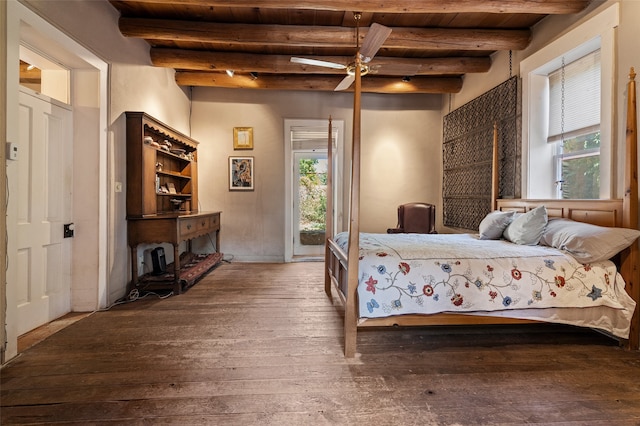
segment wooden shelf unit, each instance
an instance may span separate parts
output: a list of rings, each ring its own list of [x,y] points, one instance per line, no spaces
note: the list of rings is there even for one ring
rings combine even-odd
[[[127,199],[128,242],[130,249],[132,274],[131,287],[136,288],[149,284],[140,281],[138,266],[138,246],[142,244],[155,244],[168,243],[173,246],[173,279],[165,282],[154,280],[153,285],[171,288],[176,295],[183,291],[180,273],[180,243],[187,241],[187,251],[191,252],[191,240],[215,232],[215,251],[220,252],[220,212],[198,212],[197,159],[197,148],[198,142],[164,124],[143,112],[126,112],[127,174]],[[172,150],[183,150],[178,153],[170,152],[152,142],[162,143],[169,140]],[[171,186],[175,189],[175,193],[162,193],[158,188]]]
[[[127,162],[127,217],[145,217],[159,214],[196,212],[198,208],[197,185],[197,148],[198,142],[164,124],[143,112],[126,112]],[[166,140],[172,144],[171,148],[184,150],[184,156],[175,154],[153,144],[145,142],[145,137],[151,137],[153,141],[161,144]],[[177,193],[161,193],[159,187],[167,187],[172,184]],[[180,204],[172,202],[172,200],[181,200]]]

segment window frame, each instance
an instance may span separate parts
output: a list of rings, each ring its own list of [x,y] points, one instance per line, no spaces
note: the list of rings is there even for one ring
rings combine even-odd
[[[561,36],[522,61],[519,68],[523,79],[523,142],[522,147],[523,162],[522,193],[524,198],[552,199],[559,198],[556,182],[557,154],[555,143],[547,143],[548,129],[549,82],[547,75],[561,67],[562,56],[567,64],[597,49],[601,50],[601,97],[600,136],[601,140],[600,155],[600,199],[610,199],[613,192],[613,149],[615,70],[615,32],[619,19],[619,5],[614,4]]]

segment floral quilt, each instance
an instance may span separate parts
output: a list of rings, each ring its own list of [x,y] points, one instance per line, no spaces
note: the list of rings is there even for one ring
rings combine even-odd
[[[359,282],[358,289],[360,318],[373,318],[404,314],[429,314],[447,312],[499,311],[532,308],[547,308],[607,306],[614,309],[625,309],[618,298],[628,298],[623,281],[612,262],[608,261],[591,264],[581,264],[569,255],[559,250],[543,246],[523,246],[500,240],[481,240],[473,234],[376,234],[360,233]],[[335,238],[336,243],[346,252],[348,243],[348,233],[340,233]]]

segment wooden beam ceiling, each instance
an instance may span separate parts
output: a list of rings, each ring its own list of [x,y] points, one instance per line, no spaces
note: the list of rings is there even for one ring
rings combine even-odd
[[[292,63],[289,55],[277,55],[251,54],[227,52],[206,52],[193,50],[162,48],[152,48],[150,52],[152,62],[155,66],[172,68],[184,70],[207,71],[224,71],[228,69],[238,71],[271,73],[304,74],[311,72],[315,74],[337,74],[334,69],[310,66],[302,64]],[[415,75],[459,75],[467,73],[478,73],[487,72],[492,64],[489,57],[454,57],[432,58],[401,58],[376,56],[372,63],[373,73],[379,67],[396,67],[404,69],[415,67]],[[327,61],[339,64],[348,64],[353,61],[353,56],[304,56],[313,59]]]
[[[237,7],[272,9],[305,9],[339,11],[348,10],[366,13],[488,13],[511,14],[516,13],[539,14],[567,14],[576,13],[584,9],[588,4],[590,0],[441,0],[397,0],[384,2],[377,0],[361,0],[351,1],[346,6],[344,0],[319,0],[299,1],[281,0],[277,1],[269,0],[248,1],[236,0],[135,0],[140,3],[171,4],[184,6]]]
[[[199,72],[184,72],[178,71],[176,75],[176,80],[179,85],[190,86],[203,86],[233,88],[258,89],[333,91],[343,78],[339,76],[315,76],[311,78],[304,75],[269,75],[265,76],[259,75],[255,78],[250,75],[243,75],[235,74],[232,78],[225,73]],[[421,77],[412,77],[405,82],[398,78],[387,77],[365,76],[362,80],[362,90],[371,93],[427,93],[438,94],[459,92],[462,86],[462,78],[458,77],[427,78]],[[352,87],[346,91],[353,91]]]
[[[216,43],[231,46],[235,44],[260,46],[269,45],[295,47],[315,47],[322,46],[340,48],[354,47],[354,32],[352,28],[343,27],[233,24],[155,19],[128,18],[124,17],[119,20],[119,27],[122,34],[129,37],[187,42]],[[454,29],[432,28],[392,28],[392,32],[384,44],[385,49],[472,50],[520,50],[528,46],[531,36],[531,30]],[[367,29],[363,28],[360,33],[363,39],[366,35]]]
[[[355,0],[347,4],[342,0],[257,0],[109,0],[121,13],[118,26],[123,36],[144,39],[149,45],[152,65],[176,69],[176,82],[180,85],[303,90],[332,90],[347,75],[346,67],[354,63],[356,51],[374,22],[393,30],[369,65],[369,74],[363,79],[362,91],[381,93],[454,93],[460,91],[465,74],[487,72],[491,66],[491,55],[499,51],[518,51],[528,47],[532,36],[532,27],[547,15],[580,13],[590,4],[590,0],[369,0]],[[362,12],[360,21],[354,20],[354,11]],[[235,71],[233,79],[225,74],[225,70]],[[316,61],[332,62],[334,66],[328,67]],[[410,81],[401,81],[401,77],[411,77]],[[296,64],[291,61],[292,57],[298,58]]]

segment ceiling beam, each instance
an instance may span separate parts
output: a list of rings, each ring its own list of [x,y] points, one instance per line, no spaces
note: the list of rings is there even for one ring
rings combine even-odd
[[[218,23],[120,17],[119,26],[122,35],[129,37],[142,38],[148,40],[162,40],[210,43],[221,43],[227,46],[236,45],[246,45],[263,46],[267,44],[294,47],[354,47],[353,28],[328,26],[262,25]],[[517,30],[463,29],[427,28],[395,28],[384,44],[385,48],[429,50],[521,50],[527,47],[531,38],[531,31],[527,29]],[[367,29],[363,28],[361,32],[362,38],[366,35]]]
[[[294,63],[290,61],[291,56],[202,51],[164,48],[152,48],[150,52],[152,63],[156,66],[186,70],[207,71],[222,71],[229,69],[236,71],[274,73],[299,74],[339,74],[345,71],[328,68]],[[381,75],[386,74],[384,69],[415,69],[414,73],[404,72],[397,73],[391,72],[387,74],[400,75],[457,75],[469,73],[481,73],[486,72],[490,69],[491,63],[490,57],[453,57],[431,58],[406,58],[378,57],[374,58],[371,64],[374,69],[380,68],[377,72]],[[303,57],[345,65],[353,61],[353,57],[343,56],[305,56]]]
[[[293,90],[333,91],[343,78],[339,76],[272,75],[259,77],[255,79],[248,75],[235,74],[233,78],[224,73],[210,72],[193,72],[181,71],[175,73],[175,79],[178,85],[185,86],[201,86],[230,88]],[[400,78],[367,76],[362,79],[362,91],[370,93],[416,93],[431,94],[458,93],[462,87],[462,77],[413,77],[407,82],[403,82]]]
[[[472,0],[396,0],[383,2],[378,0],[355,0],[345,4],[344,0],[298,0],[294,2],[290,0],[259,0],[255,1],[233,0],[135,0],[139,3],[174,4],[186,6],[229,7],[238,7],[276,9],[309,9],[335,11],[344,11],[346,6],[351,11],[359,11],[365,13],[491,13],[499,14],[514,13],[543,14],[570,14],[580,12],[588,5],[589,0],[486,0],[482,1]]]

